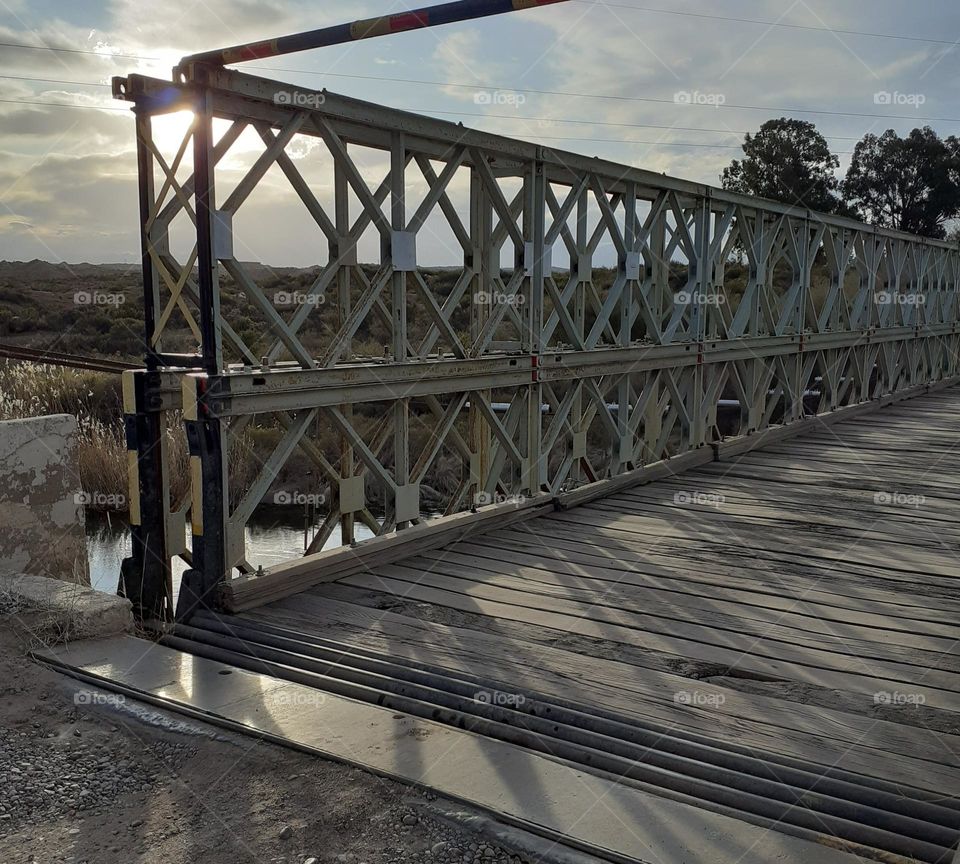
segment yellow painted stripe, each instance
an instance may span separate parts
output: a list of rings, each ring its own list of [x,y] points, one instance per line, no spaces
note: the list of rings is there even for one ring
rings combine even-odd
[[[122,400],[124,413],[128,414],[132,414],[136,413],[135,381],[134,374],[135,370],[124,370],[121,375]]]
[[[131,524],[137,526],[141,525],[141,516],[140,503],[138,462],[136,450],[127,450],[128,491],[129,519]]]
[[[353,22],[350,26],[351,35],[353,39],[361,39],[391,34],[392,30],[389,15]]]
[[[198,420],[198,410],[196,390],[196,379],[188,375],[183,378],[181,386],[182,394],[182,403],[183,415],[185,420]]]
[[[192,533],[196,536],[203,536],[202,490],[202,468],[200,456],[190,456],[191,482],[191,515]]]

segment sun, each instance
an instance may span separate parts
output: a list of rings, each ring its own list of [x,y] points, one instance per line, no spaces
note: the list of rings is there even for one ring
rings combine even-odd
[[[186,137],[191,130],[195,116],[193,111],[183,110],[169,114],[155,115],[152,119],[152,136],[155,147],[159,150],[165,161],[170,165],[183,144]],[[186,141],[186,149],[180,164],[192,164],[192,142]]]

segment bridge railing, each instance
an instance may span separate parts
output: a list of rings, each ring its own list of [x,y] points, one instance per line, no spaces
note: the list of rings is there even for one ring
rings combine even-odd
[[[177,553],[191,560],[193,594],[203,594],[231,575],[254,573],[243,539],[250,517],[299,449],[312,467],[309,477],[291,478],[290,499],[324,496],[325,517],[307,552],[318,552],[335,532],[349,545],[361,524],[374,535],[402,534],[430,514],[511,509],[707,447],[721,438],[754,433],[956,376],[960,258],[956,246],[772,202],[340,96],[198,64],[179,71],[175,84],[134,75],[114,82],[115,96],[133,102],[138,126],[147,367],[127,380],[133,494],[138,503],[134,558],[125,567],[129,590],[155,605],[153,589]],[[316,267],[308,278],[249,264],[280,185],[303,204],[303,217],[315,230]],[[182,408],[193,466],[190,501],[169,502],[165,430]],[[233,488],[229,456],[244,436],[265,425],[277,431],[243,488]],[[159,114],[194,112],[182,141],[166,154],[150,126]],[[185,357],[173,350],[186,334],[200,351]],[[187,511],[192,521],[192,556],[181,539]],[[168,385],[174,371],[184,380],[182,402]]]

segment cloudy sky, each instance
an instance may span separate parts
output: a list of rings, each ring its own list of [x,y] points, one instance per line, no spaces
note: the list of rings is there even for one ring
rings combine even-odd
[[[865,133],[930,124],[942,135],[960,134],[960,5],[953,0],[650,0],[576,0],[558,6],[297,54],[244,66],[302,86],[330,90],[695,180],[716,183],[720,169],[738,154],[742,136],[771,117],[788,115],[815,122],[846,168],[853,145]],[[111,0],[0,0],[0,259],[107,262],[133,261],[138,257],[136,175],[132,118],[123,103],[110,100],[109,78],[137,71],[168,79],[171,67],[183,54],[415,7],[404,0],[339,3],[298,0]],[[304,266],[320,260],[300,206],[274,176],[244,208],[249,232],[242,257]],[[256,140],[244,137],[227,169],[239,174],[256,152]],[[330,185],[307,164],[321,158],[307,146],[293,151],[311,182]],[[158,135],[168,149],[175,145],[183,118],[175,118]],[[445,245],[441,240],[425,256],[445,264]]]

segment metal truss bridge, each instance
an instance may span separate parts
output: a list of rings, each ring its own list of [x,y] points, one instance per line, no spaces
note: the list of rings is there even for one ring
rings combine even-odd
[[[661,463],[671,470],[710,458],[722,437],[763,437],[957,376],[959,252],[955,246],[470,129],[451,123],[207,65],[187,63],[174,83],[134,75],[113,81],[115,97],[133,102],[138,132],[146,337],[146,368],[125,376],[135,547],[123,573],[125,593],[152,615],[168,610],[172,558],[190,559],[188,610],[194,602],[243,604],[294,574],[350,566],[471,525],[487,525],[622,488]],[[316,277],[277,304],[243,260],[242,209],[269,172],[283,177],[317,231]],[[247,556],[243,532],[256,507],[298,447],[315,468],[308,491],[328,490],[329,512],[305,559],[261,571]],[[227,456],[245,428],[271,418],[284,432],[245,489],[232,489]],[[189,444],[193,493],[183,501],[170,501],[169,431],[181,428],[181,415]],[[440,519],[426,520],[420,492],[425,477],[441,458],[456,479]],[[180,146],[165,154],[150,130],[156,116],[187,110],[194,115]],[[440,281],[424,259],[431,241],[445,235],[461,260],[452,278]],[[263,147],[242,176],[218,177],[242,135]],[[349,547],[359,523],[378,536],[344,553],[319,551],[335,531]],[[174,322],[188,328],[199,351],[184,356],[165,349]],[[303,177],[312,162],[330,174],[322,193]],[[323,333],[308,343],[303,335],[322,313]],[[734,417],[721,436],[717,410],[724,405]],[[190,512],[193,551],[186,550],[184,526]],[[597,265],[606,253],[613,275]]]
[[[566,845],[615,861],[951,862],[960,836],[960,666],[957,662],[957,452],[960,253],[955,245],[860,223],[224,68],[223,63],[528,6],[537,0],[474,0],[184,59],[170,82],[137,75],[114,79],[113,95],[132,104],[137,126],[146,352],[144,368],[123,372],[134,542],[120,585],[162,644],[130,638],[42,653],[45,660],[79,677],[171,708],[431,788]],[[246,548],[246,529],[259,503],[281,481],[326,504],[321,526],[303,556],[266,568]],[[317,266],[305,276],[248,263],[267,219],[261,203],[282,185],[314,235]],[[191,484],[182,501],[172,498],[176,437],[185,435]],[[182,139],[157,132],[166,115],[190,112]],[[171,589],[175,559],[188,562],[176,604]],[[298,452],[312,468],[291,467]]]

